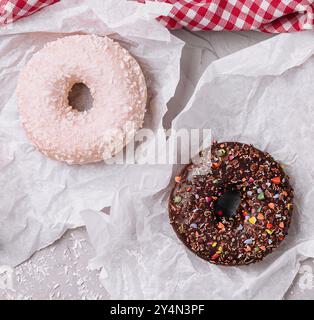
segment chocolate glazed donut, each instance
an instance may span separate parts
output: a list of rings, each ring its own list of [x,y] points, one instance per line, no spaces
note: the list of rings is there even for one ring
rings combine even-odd
[[[255,148],[251,145],[233,142],[213,143],[211,150],[211,171],[204,175],[195,175],[198,165],[190,164],[184,168],[180,176],[175,177],[176,182],[171,194],[169,202],[169,212],[170,222],[178,236],[188,248],[200,257],[212,263],[229,266],[244,265],[260,261],[277,247],[287,234],[290,223],[292,211],[293,191],[289,183],[289,179],[280,165],[270,155]]]

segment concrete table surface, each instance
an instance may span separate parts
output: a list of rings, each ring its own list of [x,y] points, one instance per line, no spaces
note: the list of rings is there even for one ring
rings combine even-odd
[[[89,241],[85,228],[79,228],[75,230],[70,230],[60,239],[50,246],[37,252],[27,261],[15,268],[13,275],[13,290],[5,290],[0,288],[0,299],[110,299],[109,295],[98,280],[98,273],[88,269],[88,260],[94,256],[94,251]],[[202,32],[194,33],[184,30],[172,32],[173,34],[186,42],[183,52],[181,63],[181,78],[175,95],[168,104],[169,110],[164,119],[164,126],[169,129],[172,120],[176,115],[187,103],[200,76],[211,62],[222,57],[272,37],[272,35],[253,32]],[[314,279],[307,278],[304,287],[304,274],[299,274],[286,294],[284,299],[314,299]],[[309,259],[303,263],[301,270],[314,270],[314,260]]]

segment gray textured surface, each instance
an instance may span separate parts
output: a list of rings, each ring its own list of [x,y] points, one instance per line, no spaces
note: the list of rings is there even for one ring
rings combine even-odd
[[[13,275],[13,290],[0,290],[0,299],[106,299],[110,298],[106,291],[99,282],[97,272],[88,270],[88,260],[95,255],[84,227],[76,230],[70,230],[59,240],[49,247],[38,252],[30,259],[15,269]],[[165,127],[170,127],[173,118],[185,105],[192,93],[195,85],[205,69],[212,61],[269,38],[271,35],[252,32],[216,32],[205,32],[193,33],[186,31],[177,31],[173,33],[186,42],[182,58],[181,73],[181,79],[174,98],[169,102],[169,110],[164,120]],[[303,265],[299,274],[285,296],[286,299],[314,299],[314,261],[308,259]]]
[[[87,233],[83,227],[78,229],[69,231],[59,240],[52,245],[36,253],[32,258],[15,269],[13,277],[13,281],[14,291],[10,290],[0,290],[0,299],[56,299],[60,300],[67,299],[108,299],[110,298],[106,291],[99,282],[97,272],[88,270],[88,261],[93,255],[93,249],[89,243]],[[299,274],[285,296],[286,299],[314,299],[314,279],[310,280],[308,276],[306,279],[301,280],[304,274]],[[303,265],[308,269],[314,271],[314,260],[308,260]],[[312,288],[301,288],[305,285],[312,283]],[[313,271],[308,275],[313,278]]]

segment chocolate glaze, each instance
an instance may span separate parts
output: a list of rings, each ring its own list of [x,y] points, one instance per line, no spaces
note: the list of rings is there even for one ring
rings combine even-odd
[[[277,247],[287,234],[290,223],[292,211],[293,191],[289,183],[289,179],[280,165],[268,154],[257,149],[250,145],[233,142],[213,143],[211,150],[211,171],[204,175],[195,175],[198,169],[198,165],[190,164],[184,168],[180,176],[176,178],[176,182],[171,194],[169,202],[169,218],[174,230],[187,247],[200,257],[212,263],[231,266],[248,264],[260,261]],[[226,207],[225,197],[229,195],[240,194],[240,205],[236,205],[236,198],[230,201],[234,208]],[[231,215],[232,210],[237,211]]]

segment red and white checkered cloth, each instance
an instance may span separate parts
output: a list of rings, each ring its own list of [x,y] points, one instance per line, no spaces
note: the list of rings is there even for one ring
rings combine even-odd
[[[257,30],[265,32],[276,33],[297,31],[313,29],[314,25],[314,0],[177,0],[156,0],[154,1],[165,2],[173,5],[169,15],[157,18],[168,28],[173,29],[186,28],[194,31],[205,30],[212,30],[216,31],[225,30]],[[152,0],[145,0],[147,2]]]
[[[216,31],[225,30],[256,30],[273,33],[288,32],[306,30],[314,28],[314,0],[176,0],[146,0],[146,1],[156,1],[169,3],[173,6],[168,16],[162,16],[157,19],[169,29],[187,28],[194,31],[203,30],[212,30]],[[0,25],[4,23],[9,23],[35,12],[46,6],[61,1],[59,0],[0,0]],[[136,0],[140,2],[146,2],[143,0]]]
[[[53,4],[61,0],[0,0],[0,25],[10,23],[17,20],[21,18],[32,14],[46,6]]]

